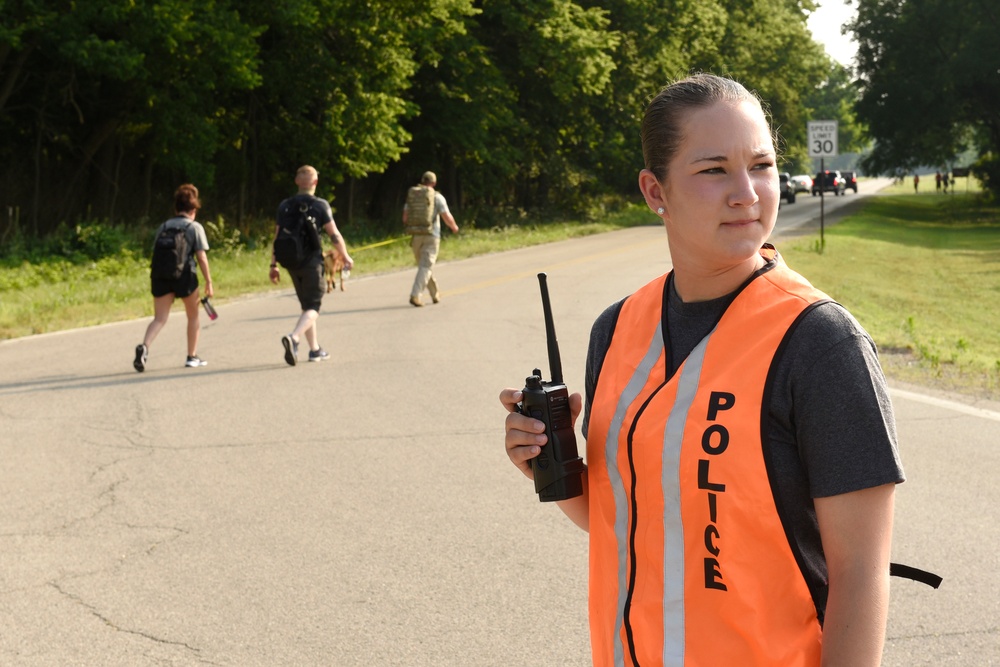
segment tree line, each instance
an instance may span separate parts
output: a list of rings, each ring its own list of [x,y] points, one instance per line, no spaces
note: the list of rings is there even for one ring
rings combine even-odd
[[[863,119],[876,146],[862,161],[866,169],[882,174],[928,165],[939,166],[949,171],[953,167],[970,167],[992,195],[1000,194],[1000,39],[1000,4],[981,0],[858,0],[858,10],[848,27],[858,42],[856,70],[859,98],[855,108],[859,117]],[[979,156],[974,165],[956,163],[956,156],[968,151]]]
[[[840,120],[842,150],[859,149],[865,138],[851,111],[856,92],[848,72],[830,61],[805,27],[812,0],[177,0],[0,0],[0,240],[14,233],[44,236],[61,224],[91,219],[132,226],[167,215],[171,194],[179,183],[191,181],[202,189],[206,215],[220,214],[239,225],[271,218],[278,202],[290,193],[295,168],[307,162],[319,169],[321,194],[331,200],[339,220],[396,220],[406,189],[427,169],[437,172],[441,189],[466,220],[488,225],[503,215],[545,209],[571,214],[593,214],[614,197],[634,196],[641,159],[637,129],[645,101],[667,82],[697,69],[734,76],[767,100],[791,171],[807,171],[806,123],[815,117]]]

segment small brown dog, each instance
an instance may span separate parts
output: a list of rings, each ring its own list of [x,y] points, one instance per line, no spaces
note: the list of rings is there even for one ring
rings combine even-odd
[[[328,293],[333,292],[335,285],[335,277],[339,282],[341,291],[345,291],[343,276],[344,260],[335,249],[328,249],[323,254],[323,258],[325,269],[326,291]]]

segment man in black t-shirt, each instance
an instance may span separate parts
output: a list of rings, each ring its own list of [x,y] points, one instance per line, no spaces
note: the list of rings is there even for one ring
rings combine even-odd
[[[291,367],[297,364],[299,342],[304,334],[309,347],[309,361],[323,361],[330,356],[319,344],[317,333],[317,319],[324,292],[324,267],[321,247],[312,248],[309,259],[300,267],[289,271],[302,311],[292,332],[282,337],[282,344],[285,350],[284,359]],[[344,261],[344,268],[350,270],[353,266],[353,261],[347,251],[346,244],[339,232],[332,215],[332,209],[326,200],[314,196],[319,174],[313,167],[306,165],[298,169],[295,177],[298,193],[291,198],[284,200],[279,207],[279,211],[291,203],[307,205],[319,228],[323,229]],[[272,251],[269,277],[272,283],[278,283],[280,276],[275,257]],[[274,238],[278,237],[280,226],[276,225]]]

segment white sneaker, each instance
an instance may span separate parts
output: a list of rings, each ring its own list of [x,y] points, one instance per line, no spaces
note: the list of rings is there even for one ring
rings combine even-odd
[[[186,362],[185,367],[199,367],[206,366],[207,362],[196,356],[188,356]]]
[[[289,366],[295,366],[297,362],[298,344],[290,335],[284,335],[281,340],[285,351],[284,359]]]

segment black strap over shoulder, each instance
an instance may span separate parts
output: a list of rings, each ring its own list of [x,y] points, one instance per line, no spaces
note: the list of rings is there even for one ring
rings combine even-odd
[[[910,579],[930,586],[937,589],[943,581],[943,578],[933,573],[925,571],[909,566],[896,563],[890,563],[890,576],[893,576]]]

